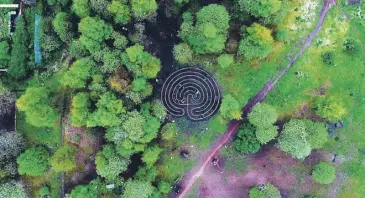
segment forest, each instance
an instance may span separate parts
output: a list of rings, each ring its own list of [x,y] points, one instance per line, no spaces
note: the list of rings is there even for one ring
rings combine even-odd
[[[0,198],[209,198],[279,198],[283,197],[304,198],[363,198],[365,194],[365,44],[365,1],[354,0],[0,0]]]

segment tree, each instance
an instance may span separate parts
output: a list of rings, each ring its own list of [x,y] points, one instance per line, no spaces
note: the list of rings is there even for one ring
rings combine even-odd
[[[28,87],[25,92],[16,102],[17,107],[20,111],[24,111],[26,115],[26,119],[28,123],[37,127],[53,127],[55,123],[59,118],[58,114],[48,103],[50,99],[49,94],[46,88],[42,87]]]
[[[189,45],[185,43],[181,43],[181,44],[176,45],[175,44],[173,53],[176,61],[180,64],[187,64],[191,62],[193,57],[193,51]]]
[[[258,139],[261,144],[265,144],[274,139],[278,134],[278,127],[273,125],[267,125],[269,126],[265,126],[257,127],[256,130],[255,135],[256,133],[256,138]]]
[[[76,148],[72,146],[67,145],[59,148],[51,158],[50,161],[50,163],[53,169],[57,172],[67,172],[73,170],[75,167],[76,169],[76,152],[77,152]]]
[[[123,50],[127,47],[128,43],[128,42],[127,38],[123,35],[115,31],[112,33],[112,37],[114,40],[113,46],[117,49]]]
[[[244,55],[244,56],[247,60],[251,60],[255,58],[262,59],[268,56],[272,51],[272,46],[274,42],[274,41],[271,35],[271,30],[257,23],[253,23],[250,27],[247,28],[247,32],[244,36],[244,37],[240,42],[238,52],[239,55]]]
[[[97,110],[89,115],[87,122],[87,126],[90,127],[100,126],[104,127],[109,126],[116,126],[120,125],[121,121],[120,117],[125,111],[122,100],[116,98],[114,94],[107,92],[100,96],[100,98],[97,103],[96,106],[97,106]]]
[[[241,153],[247,154],[251,153],[255,153],[259,151],[260,147],[261,146],[259,141],[258,140],[255,135],[255,127],[249,124],[248,124],[244,126],[238,131],[237,136],[233,143],[235,150]]]
[[[52,21],[53,27],[55,31],[63,42],[69,41],[72,37],[71,27],[70,18],[67,13],[63,12],[59,12],[56,16],[54,20]]]
[[[341,119],[346,113],[346,109],[345,109],[341,100],[339,97],[329,96],[319,96],[315,101],[315,111],[318,115],[328,119],[328,120],[333,121],[337,121]]]
[[[239,104],[237,100],[232,96],[228,94],[229,95],[224,96],[220,108],[220,112],[223,117],[224,118],[228,120],[233,119],[241,119],[241,109]]]
[[[166,124],[162,127],[161,132],[162,139],[168,141],[172,140],[176,137],[178,130],[176,124],[177,123],[168,123]]]
[[[139,20],[141,20],[149,18],[157,9],[157,4],[155,0],[131,0],[131,4],[134,17]]]
[[[103,65],[101,69],[102,72],[107,73],[115,72],[122,64],[120,58],[120,52],[116,50],[117,51],[108,51],[103,53]]]
[[[245,12],[250,14],[256,17],[268,17],[273,14],[274,14],[280,10],[282,1],[280,0],[238,0],[239,7],[242,12]]]
[[[221,68],[225,69],[230,67],[234,63],[234,59],[233,55],[227,54],[223,54],[219,56],[218,59],[218,63]]]
[[[78,127],[86,125],[89,113],[89,96],[87,93],[81,92],[82,93],[77,93],[72,99],[71,118],[70,117],[72,125]]]
[[[148,79],[153,78],[155,78],[160,70],[161,69],[160,60],[148,53],[144,51],[144,50],[143,46],[142,46],[138,44],[135,45],[130,47],[126,49],[126,53],[122,53],[122,59],[128,70],[132,72],[136,77],[144,77]]]
[[[280,149],[286,152],[299,159],[303,159],[309,155],[311,151],[311,147],[309,142],[307,140],[307,135],[304,121],[296,119],[293,119],[284,125],[284,128],[280,136],[278,141]]]
[[[150,182],[139,180],[128,180],[125,184],[124,186],[125,188],[122,198],[147,198],[151,195],[154,190],[154,188],[151,184]]]
[[[75,14],[81,18],[82,18],[86,17],[90,15],[89,1],[90,0],[73,0],[72,9],[72,10]]]
[[[9,53],[9,45],[7,41],[0,41],[0,64],[4,66],[8,66],[7,65],[11,57]]]
[[[98,180],[94,180],[89,183],[90,184],[84,185],[79,185],[71,191],[71,198],[97,198],[100,192],[100,189],[98,189]]]
[[[106,0],[90,0],[89,4],[91,9],[97,13],[99,15],[104,17],[105,18],[110,18],[111,16],[111,14],[108,10],[108,8],[111,3],[110,1]]]
[[[329,184],[333,182],[336,177],[336,172],[335,168],[327,163],[323,162],[321,162],[315,166],[313,172],[312,171],[312,176],[313,180],[321,184]]]
[[[281,196],[279,190],[273,185],[269,183],[267,183],[262,186],[256,187],[251,188],[249,192],[249,197],[252,198],[281,198]]]
[[[130,19],[130,11],[128,5],[125,4],[119,1],[114,0],[108,7],[108,11],[114,15],[114,19],[116,23],[126,24],[129,23]]]
[[[143,126],[143,130],[145,134],[144,135],[141,139],[140,142],[144,143],[148,143],[157,136],[157,134],[159,130],[161,124],[160,123],[158,119],[152,116],[148,115],[149,116],[145,116],[146,121]]]
[[[152,167],[156,162],[159,158],[159,156],[162,151],[162,149],[156,146],[152,147],[150,147],[146,149],[143,153],[142,159],[146,164],[147,167]]]
[[[102,151],[97,153],[95,162],[96,164],[97,172],[100,176],[104,177],[109,180],[113,180],[114,179],[121,173],[127,169],[130,162],[130,160],[122,157],[118,155],[114,147],[110,145],[105,145]]]
[[[283,28],[279,28],[276,34],[276,39],[280,41],[287,41],[289,37],[289,33],[287,29]]]
[[[211,4],[204,7],[197,13],[197,22],[195,27],[192,27],[192,21],[188,21],[182,24],[181,31],[182,36],[188,33],[192,33],[187,36],[187,40],[197,54],[205,54],[218,53],[222,51],[225,47],[225,43],[227,38],[227,30],[229,27],[229,23],[230,17],[227,11],[224,6],[219,5],[215,4]]]
[[[15,133],[16,132],[2,132],[0,135],[0,167],[1,167],[14,159],[21,153],[25,146],[25,143],[23,138]]]
[[[92,66],[90,60],[83,58],[85,59],[80,59],[75,61],[71,66],[69,70],[64,73],[60,80],[61,84],[64,86],[68,86],[71,88],[83,88],[86,86],[86,82],[89,78],[91,76]]]
[[[18,172],[23,175],[35,176],[39,176],[43,175],[48,168],[48,162],[50,155],[48,151],[43,147],[33,147],[29,149],[28,149],[17,158],[17,162],[19,166],[18,168]]]
[[[137,111],[133,111],[126,114],[128,115],[127,119],[123,122],[122,126],[124,130],[129,134],[128,138],[133,141],[136,142],[140,141],[141,139],[145,134],[145,133],[143,130],[143,126],[146,121],[144,117],[138,112]]]
[[[23,189],[19,184],[11,182],[6,183],[0,184],[0,197],[7,198],[26,198],[28,197],[26,193],[25,193]]]
[[[10,76],[16,79],[24,78],[28,69],[26,63],[27,63],[28,53],[28,44],[29,40],[28,35],[23,17],[19,16],[17,19],[17,27],[14,33],[13,37],[13,41],[11,53],[11,56],[9,64],[8,72]]]
[[[106,24],[103,20],[96,18],[88,17],[86,17],[82,19],[78,26],[78,29],[81,34],[80,39],[81,44],[89,51],[92,52],[102,49],[102,42],[110,37],[113,31],[111,26]]]
[[[166,116],[167,116],[167,112],[165,107],[161,102],[160,100],[154,100],[151,105],[152,113],[155,117],[156,117],[161,121],[165,120]]]
[[[320,122],[314,122],[310,120],[304,120],[304,121],[306,128],[307,135],[307,139],[312,149],[318,149],[323,147],[324,145],[328,140],[328,134],[327,129],[325,124]]]
[[[250,123],[257,127],[263,127],[272,125],[277,121],[278,117],[278,115],[275,108],[272,106],[265,103],[260,103],[256,105],[249,114],[248,117]]]
[[[147,89],[147,83],[146,79],[142,78],[136,78],[132,83],[132,91],[139,92],[141,92]]]

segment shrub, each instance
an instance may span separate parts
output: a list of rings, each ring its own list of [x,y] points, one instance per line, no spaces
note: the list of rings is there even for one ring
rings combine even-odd
[[[272,51],[272,46],[274,42],[274,41],[271,35],[271,30],[265,27],[260,25],[260,24],[255,23],[248,27],[247,30],[247,34],[245,34],[243,39],[240,42],[238,52],[239,55],[244,55],[245,58],[249,60],[256,58],[262,59],[268,56]]]
[[[343,47],[345,53],[349,55],[354,56],[358,54],[361,50],[361,44],[355,39],[351,37],[347,38],[344,42]]]
[[[273,14],[274,14],[280,10],[282,1],[278,0],[269,0],[271,1],[263,0],[238,0],[238,4],[241,11],[248,13],[256,17],[268,17]]]
[[[219,56],[218,59],[218,63],[220,67],[224,69],[229,67],[232,66],[233,62],[234,64],[234,59],[233,55],[227,54],[223,54]]]
[[[259,141],[258,140],[255,135],[255,127],[249,124],[248,124],[244,126],[238,131],[236,140],[233,143],[235,150],[241,153],[247,154],[251,153],[255,153],[259,151],[260,147],[261,146]]]
[[[304,120],[305,125],[307,134],[307,139],[312,149],[318,149],[323,147],[324,145],[328,140],[328,135],[329,137],[326,126],[324,123],[316,122],[314,122],[310,120]]]
[[[327,64],[328,65],[334,65],[335,63],[335,53],[332,51],[328,51],[324,53],[321,56],[323,63]]]
[[[229,95],[224,96],[220,107],[220,112],[223,117],[224,118],[228,120],[233,119],[241,119],[241,109],[240,105],[236,99],[232,96],[228,94]]]
[[[321,162],[315,166],[313,171],[312,173],[312,177],[314,180],[315,181],[321,184],[329,184],[333,182],[336,177],[336,173],[335,168],[327,163],[323,162]]]
[[[53,169],[57,172],[67,172],[73,170],[75,167],[76,169],[76,153],[77,151],[75,147],[66,145],[67,146],[60,147],[51,158],[50,161],[50,163]]]
[[[284,28],[279,28],[276,34],[276,39],[280,41],[287,41],[289,36],[288,34],[289,34],[288,30]]]
[[[156,162],[159,158],[159,156],[162,151],[162,149],[156,146],[152,147],[150,147],[145,150],[143,154],[142,159],[146,164],[147,167],[152,167]]]
[[[331,96],[319,96],[315,101],[315,111],[318,115],[328,119],[328,120],[333,121],[337,121],[341,119],[346,113],[346,109],[345,109],[341,100],[339,97]]]
[[[187,64],[191,62],[193,57],[193,52],[189,45],[185,43],[183,43],[181,44],[175,45],[173,53],[176,61],[180,64]]]
[[[46,149],[42,147],[34,147],[27,150],[18,157],[17,160],[18,166],[19,164],[18,171],[19,173],[24,175],[24,174],[32,176],[39,176],[43,175],[48,168],[48,160],[50,156],[50,155]]]

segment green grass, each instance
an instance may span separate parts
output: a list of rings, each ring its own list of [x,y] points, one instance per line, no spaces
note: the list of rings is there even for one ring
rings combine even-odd
[[[52,148],[57,148],[61,143],[61,129],[59,124],[57,125],[53,128],[41,128],[35,127],[27,123],[26,120],[25,114],[22,112],[17,112],[17,124],[16,128],[18,133],[22,134],[25,138],[29,146],[42,144],[47,145]]]
[[[244,155],[237,152],[236,152],[232,146],[228,146],[227,148],[223,148],[221,151],[221,155],[225,158],[225,162],[224,171],[230,173],[232,172],[241,173],[248,169],[248,158]]]

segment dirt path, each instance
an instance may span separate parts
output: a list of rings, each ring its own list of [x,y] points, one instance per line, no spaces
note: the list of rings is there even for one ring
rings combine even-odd
[[[325,0],[321,11],[320,16],[315,28],[309,35],[302,46],[299,52],[290,60],[288,64],[273,81],[269,80],[259,92],[252,98],[248,102],[243,109],[243,118],[247,118],[247,115],[256,104],[263,101],[267,94],[274,88],[277,83],[286,73],[297,59],[302,56],[306,49],[309,47],[321,28],[328,12],[336,3],[335,0]],[[192,169],[184,178],[182,182],[182,188],[180,194],[176,197],[183,198],[189,191],[198,178],[202,175],[206,166],[210,163],[212,158],[217,155],[218,151],[226,144],[230,142],[243,120],[234,120],[229,123],[228,128],[224,135],[218,139],[216,143],[207,151],[199,165]]]

